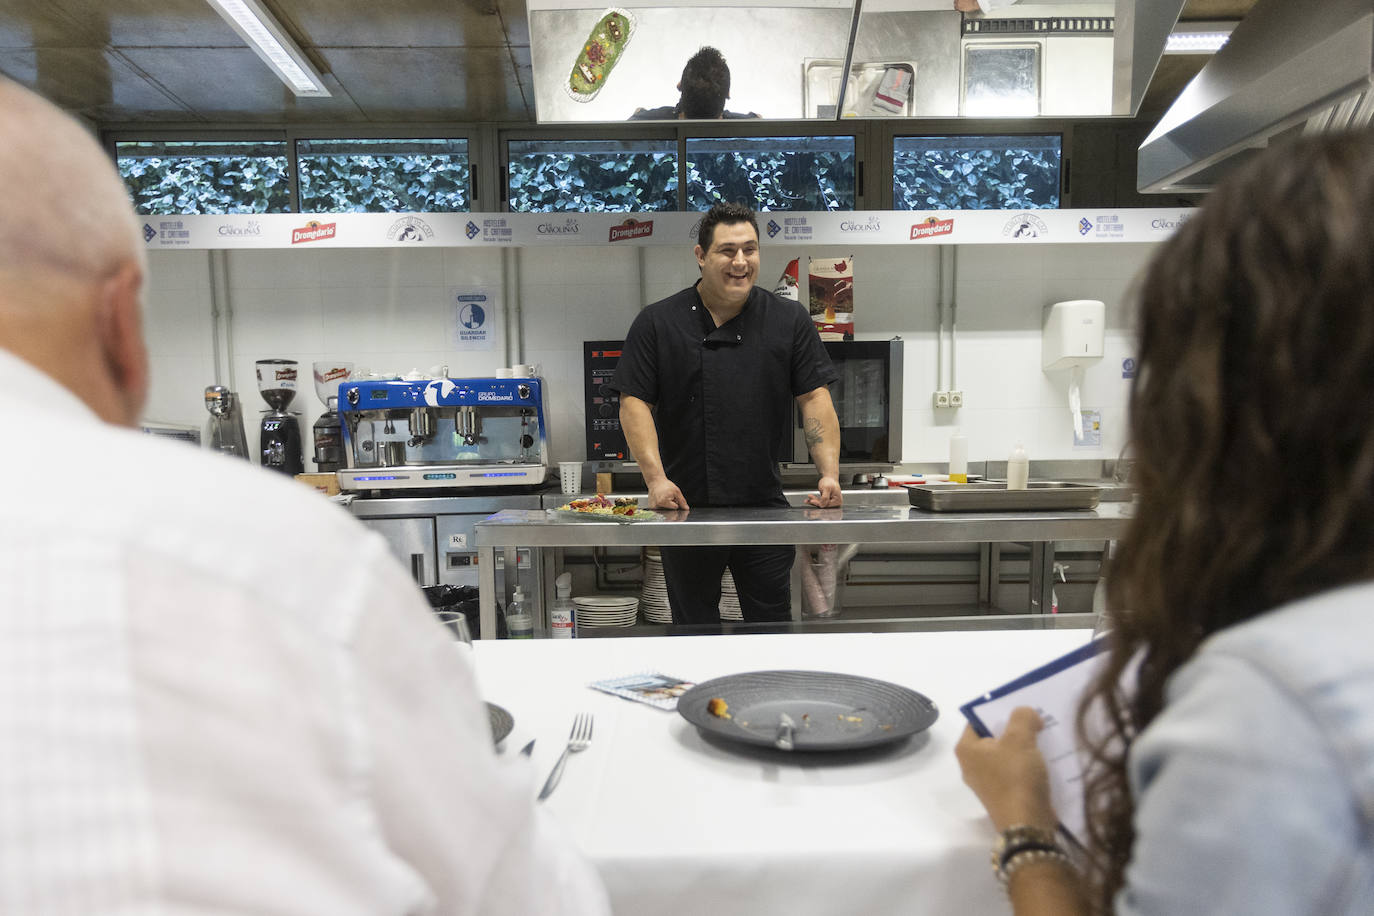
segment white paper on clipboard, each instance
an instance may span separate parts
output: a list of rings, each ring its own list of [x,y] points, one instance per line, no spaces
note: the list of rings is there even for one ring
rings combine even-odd
[[[1014,709],[1023,706],[1033,707],[1044,721],[1044,727],[1038,736],[1038,744],[1048,767],[1052,803],[1060,819],[1061,828],[1082,846],[1085,839],[1085,822],[1082,781],[1088,757],[1077,741],[1076,721],[1079,703],[1089,685],[1097,676],[1106,660],[1107,639],[1097,639],[963,705],[961,711],[980,735],[996,737],[1002,734]]]

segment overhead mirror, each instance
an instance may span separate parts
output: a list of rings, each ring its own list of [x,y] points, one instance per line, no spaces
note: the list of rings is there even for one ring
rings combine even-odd
[[[850,118],[1060,117],[1133,116],[1185,0],[984,0],[984,13],[974,0],[704,0],[683,4],[627,0],[613,7],[591,0],[527,0],[537,120],[546,123],[735,118],[840,120]],[[955,3],[978,11],[962,13]]]

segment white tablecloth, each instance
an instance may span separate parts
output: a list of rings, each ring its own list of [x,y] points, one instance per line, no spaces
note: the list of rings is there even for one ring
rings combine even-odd
[[[958,705],[1091,639],[1088,629],[987,632],[751,635],[476,642],[474,651],[485,697],[512,712],[516,727],[502,748],[511,766],[528,766],[534,793],[563,747],[575,712],[595,713],[595,737],[589,749],[571,757],[559,789],[544,803],[601,871],[618,914],[711,916],[783,914],[884,914],[964,916],[1010,912],[987,864],[994,832],[972,793],[963,785],[952,750],[965,724]],[[698,682],[726,674],[776,668],[834,671],[869,676],[908,686],[932,698],[941,715],[930,731],[882,752],[799,756],[709,742],[678,715],[588,689],[592,680],[652,670]],[[532,765],[515,754],[531,738],[537,739]]]

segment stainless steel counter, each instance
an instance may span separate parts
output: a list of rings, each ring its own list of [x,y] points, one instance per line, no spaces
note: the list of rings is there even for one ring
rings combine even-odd
[[[503,510],[476,525],[474,537],[478,552],[481,598],[482,632],[495,633],[496,584],[494,575],[496,549],[590,546],[685,546],[751,544],[939,543],[944,542],[1029,542],[1032,547],[1031,605],[1034,613],[1049,607],[1054,542],[1064,540],[1112,540],[1124,532],[1133,506],[1127,503],[1103,503],[1098,509],[1049,512],[955,513],[928,512],[907,507],[853,506],[831,509],[789,507],[760,509],[716,508],[662,512],[664,521],[632,523],[570,519],[545,510]]]
[[[477,548],[492,547],[648,546],[653,545],[685,546],[747,544],[908,543],[1004,541],[1106,540],[1119,536],[1129,519],[1130,504],[1110,503],[1093,510],[985,513],[927,512],[908,507],[848,506],[831,509],[801,508],[709,508],[684,511],[660,511],[665,521],[628,523],[568,519],[545,510],[502,510],[476,525]]]

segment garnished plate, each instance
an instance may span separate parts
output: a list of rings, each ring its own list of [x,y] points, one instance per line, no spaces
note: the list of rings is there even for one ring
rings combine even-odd
[[[688,721],[707,733],[742,743],[796,752],[858,749],[899,741],[925,730],[938,719],[938,708],[928,697],[900,685],[861,676],[817,671],[775,670],[728,675],[698,684],[680,698],[676,709]]]

